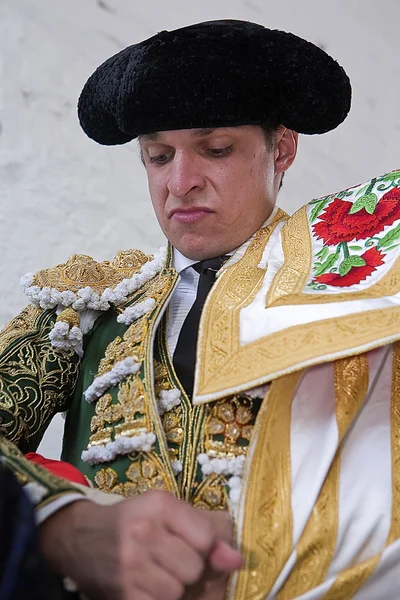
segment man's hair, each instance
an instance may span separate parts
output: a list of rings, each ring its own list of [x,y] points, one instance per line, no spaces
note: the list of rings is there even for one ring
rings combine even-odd
[[[275,123],[265,123],[261,125],[261,129],[262,129],[264,134],[268,149],[272,151],[274,149],[275,141],[275,134],[278,129],[279,124]],[[282,173],[281,179],[279,187],[279,191],[281,190],[285,173]]]

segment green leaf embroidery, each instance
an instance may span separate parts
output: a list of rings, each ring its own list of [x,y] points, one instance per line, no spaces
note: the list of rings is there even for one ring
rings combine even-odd
[[[399,244],[395,244],[387,248],[385,248],[385,251],[388,252],[393,249],[399,247]]]
[[[381,238],[377,245],[377,249],[378,248],[384,247],[392,245],[394,241],[400,238],[400,223],[399,226],[398,224],[394,229],[389,231],[383,238]]]
[[[353,195],[354,191],[355,190],[347,191],[346,190],[341,192],[340,192],[335,195],[336,198],[342,199]]]
[[[352,206],[348,214],[354,214],[358,212],[364,208],[369,214],[373,214],[377,203],[378,199],[377,195],[373,193],[369,193],[360,197]]]
[[[330,198],[326,198],[328,199],[322,199],[316,203],[311,213],[310,219],[312,223],[316,218],[317,218],[319,214],[330,200]]]
[[[332,195],[328,195],[324,197],[321,197],[314,199],[308,203],[310,205],[314,205],[322,201],[323,200],[330,200],[332,197]]]
[[[350,248],[348,249],[355,251],[359,251],[363,249],[362,246],[353,245],[348,247]]]
[[[400,177],[400,170],[398,170],[387,174],[379,180],[382,181],[388,181],[393,182],[397,181]]]
[[[357,197],[361,195],[365,194],[365,193],[367,190],[369,186],[369,184],[368,184],[365,186],[357,192],[356,197]]]
[[[325,259],[329,253],[329,248],[328,246],[324,246],[316,255],[317,259],[318,257],[320,261],[324,261]]]
[[[366,264],[365,260],[361,257],[357,256],[352,256],[345,258],[341,263],[339,267],[339,272],[340,276],[343,276],[347,274],[352,268],[352,267],[356,267],[365,266]]]
[[[318,276],[327,271],[333,266],[337,259],[340,253],[336,252],[331,254],[327,257],[326,261],[321,264],[319,268],[316,269],[314,276]]]

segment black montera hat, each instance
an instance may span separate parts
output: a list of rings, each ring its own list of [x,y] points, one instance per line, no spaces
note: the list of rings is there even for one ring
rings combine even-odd
[[[268,29],[258,24],[234,20],[221,20],[196,24],[169,32],[163,31],[145,41],[128,47],[104,62],[93,74],[85,84],[78,103],[78,114],[81,125],[88,136],[101,144],[110,145],[123,144],[143,134],[168,130],[235,126],[250,124],[283,125],[300,133],[309,134],[324,133],[337,127],[347,116],[351,102],[351,85],[343,68],[319,47],[290,33]]]

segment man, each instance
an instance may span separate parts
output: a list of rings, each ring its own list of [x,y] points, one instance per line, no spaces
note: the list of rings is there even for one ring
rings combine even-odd
[[[99,490],[130,499],[106,507],[79,500],[77,488],[25,463],[8,441],[4,451],[7,461],[36,491],[44,554],[57,573],[70,576],[89,597],[134,599],[221,598],[397,598],[400,559],[399,428],[398,223],[400,216],[400,172],[390,173],[360,186],[312,202],[290,218],[274,206],[284,173],[296,157],[298,133],[320,134],[341,124],[350,107],[350,83],[342,68],[319,48],[292,35],[239,21],[216,21],[162,33],[125,50],[102,64],[85,85],[79,103],[80,123],[87,134],[101,144],[122,144],[138,137],[155,214],[170,244],[151,258],[138,251],[120,252],[112,262],[97,263],[87,256],[75,255],[65,264],[23,277],[22,287],[34,305],[8,327],[3,335],[3,432],[24,451],[34,450],[54,411],[68,409],[62,458],[77,467]]]

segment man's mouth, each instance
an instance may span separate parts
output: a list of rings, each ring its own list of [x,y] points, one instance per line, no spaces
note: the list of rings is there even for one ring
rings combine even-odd
[[[203,207],[198,207],[182,208],[184,207],[175,209],[171,213],[171,219],[179,222],[186,223],[192,223],[197,221],[205,217],[213,212],[207,208]]]

